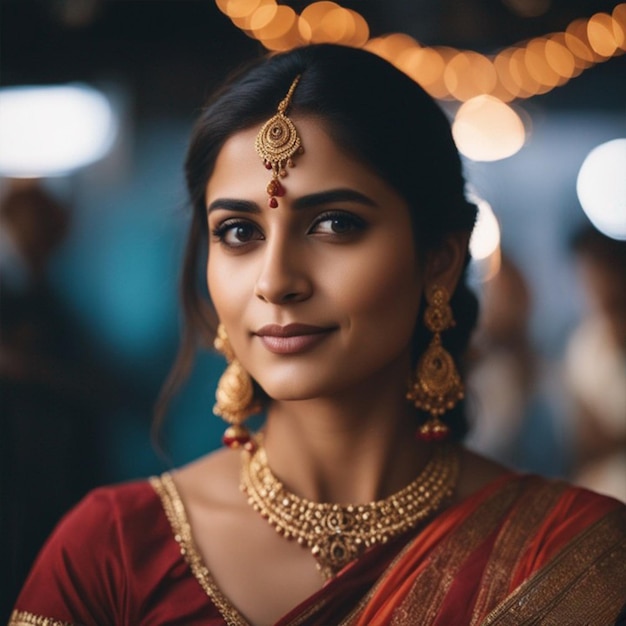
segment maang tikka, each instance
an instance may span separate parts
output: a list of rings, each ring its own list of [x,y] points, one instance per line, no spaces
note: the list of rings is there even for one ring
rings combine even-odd
[[[455,325],[451,308],[449,304],[449,293],[442,287],[434,286],[426,295],[428,305],[424,313],[424,322],[427,329],[434,333],[433,338],[418,363],[415,377],[407,394],[407,399],[412,400],[417,408],[430,413],[430,417],[419,427],[418,438],[428,441],[445,439],[449,433],[449,428],[440,419],[445,412],[453,408],[464,395],[464,387],[451,354],[441,344],[441,332]]]
[[[296,87],[300,79],[299,74],[292,83],[285,98],[280,103],[276,114],[263,125],[255,140],[255,147],[265,166],[268,170],[272,170],[272,177],[266,188],[269,198],[268,204],[272,209],[278,206],[277,198],[285,195],[285,189],[279,180],[287,175],[287,167],[294,167],[293,156],[304,152],[300,137],[295,126],[292,121],[286,114]]]
[[[250,416],[259,411],[261,407],[255,402],[253,380],[237,359],[231,345],[224,325],[220,322],[214,342],[215,349],[225,356],[228,364],[218,383],[216,394],[216,403],[213,409],[214,414],[220,417],[230,424],[224,433],[222,440],[225,445],[230,448],[253,447],[250,432],[242,423]]]

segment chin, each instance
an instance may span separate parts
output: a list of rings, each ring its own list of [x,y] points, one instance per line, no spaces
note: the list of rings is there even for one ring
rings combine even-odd
[[[284,402],[294,402],[310,400],[320,397],[328,395],[329,390],[326,386],[313,384],[312,380],[302,381],[297,381],[294,377],[290,377],[289,380],[279,382],[275,381],[264,385],[260,381],[256,381],[271,401]]]

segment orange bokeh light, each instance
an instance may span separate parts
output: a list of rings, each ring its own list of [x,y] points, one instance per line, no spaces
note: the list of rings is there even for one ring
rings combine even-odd
[[[252,14],[261,4],[261,0],[228,0],[227,5],[227,14],[231,19],[236,18],[243,18]]]
[[[493,63],[486,57],[476,52],[459,52],[447,63],[444,73],[443,80],[450,94],[459,101],[465,101],[482,94],[491,93],[496,86],[497,76]]]
[[[286,51],[304,44],[305,43],[301,35],[299,28],[299,17],[294,13],[294,19],[287,31],[277,38],[267,39],[263,39],[262,43],[268,50],[277,51]]]
[[[270,24],[278,12],[278,6],[274,3],[259,7],[250,15],[250,29],[256,37],[264,28]]]
[[[369,38],[370,33],[367,21],[357,12],[350,9],[345,9],[352,15],[354,22],[354,32],[351,38],[345,41],[346,45],[357,47],[363,47]]]
[[[543,38],[537,38],[530,41],[527,45],[525,53],[524,60],[528,73],[537,81],[538,85],[537,93],[544,93],[558,84],[560,77],[549,64],[546,57],[546,48],[547,40]]]
[[[587,26],[587,36],[591,47],[600,57],[609,58],[614,54],[618,46],[615,39],[613,18],[609,15],[605,13],[597,13],[589,19]]]
[[[561,84],[576,75],[577,71],[576,62],[573,53],[566,47],[564,34],[560,33],[552,36],[548,39],[545,45],[545,52],[546,60],[549,65],[562,79]]]
[[[513,81],[519,86],[518,98],[527,98],[540,93],[540,87],[539,83],[528,71],[526,64],[526,50],[523,48],[516,48],[509,59],[509,71]]]
[[[318,27],[316,35],[312,41],[334,43],[344,43],[353,37],[356,27],[354,18],[351,13],[340,7],[328,11],[321,20]]]
[[[612,15],[614,22],[614,28],[620,30],[622,34],[621,41],[619,36],[616,34],[616,42],[617,42],[621,52],[626,51],[626,3],[623,3],[616,6],[613,10]]]
[[[332,11],[342,8],[337,3],[325,0],[309,4],[301,13],[301,19],[308,23],[310,30],[310,36],[308,40],[312,43],[320,43],[324,41],[324,31],[322,24],[326,16]]]
[[[275,11],[269,22],[259,28],[254,28],[254,19],[251,23],[252,29],[256,37],[262,40],[275,40],[285,36],[292,28],[296,22],[297,18],[295,11],[292,8],[285,5],[281,5],[276,7]],[[271,7],[264,7],[264,10],[271,10]]]
[[[515,79],[511,72],[511,58],[516,48],[509,48],[500,52],[495,58],[493,62],[497,74],[498,80],[496,87],[492,94],[503,101],[507,102],[519,96],[521,91],[521,85],[519,81]]]
[[[230,18],[234,25],[243,30],[251,37],[256,37],[251,31],[251,23],[252,17],[257,10],[263,7],[272,6],[276,6],[276,0],[256,0],[248,3],[248,8],[253,5],[255,6],[245,15],[244,10],[245,5],[243,3],[237,7],[238,16],[229,15]],[[240,2],[243,0],[235,0]]]
[[[383,36],[376,39],[375,48],[375,53],[391,62],[395,63],[406,51],[420,46],[411,36],[400,33],[395,33],[389,35]]]
[[[228,15],[233,23],[248,35],[257,39],[269,50],[287,50],[310,43],[335,43],[364,48],[386,59],[419,83],[435,98],[453,98],[462,102],[485,94],[504,102],[548,92],[596,64],[626,51],[626,2],[616,5],[611,14],[598,13],[588,19],[573,20],[567,27],[566,31],[536,38],[526,43],[510,47],[490,58],[477,52],[446,47],[423,47],[409,35],[396,33],[369,39],[369,25],[360,13],[329,0],[321,0],[306,6],[300,15],[286,5],[278,5],[276,0],[215,0],[219,10]]]

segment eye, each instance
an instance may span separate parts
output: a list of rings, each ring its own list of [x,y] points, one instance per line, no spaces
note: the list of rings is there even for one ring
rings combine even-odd
[[[244,246],[253,241],[263,239],[263,235],[255,224],[247,220],[233,219],[228,219],[216,226],[212,231],[213,237],[218,241],[228,247],[235,248]]]
[[[365,229],[365,222],[360,218],[350,213],[342,211],[334,211],[322,214],[316,220],[311,229],[311,233],[327,235],[339,235],[355,234]]]

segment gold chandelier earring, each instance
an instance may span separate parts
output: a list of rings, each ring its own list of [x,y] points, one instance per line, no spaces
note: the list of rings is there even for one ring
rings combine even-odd
[[[429,441],[445,439],[449,434],[449,427],[440,419],[446,411],[452,409],[464,395],[464,387],[452,356],[441,344],[441,333],[455,325],[451,308],[449,304],[449,295],[446,288],[434,285],[426,295],[428,305],[424,313],[424,324],[434,335],[428,347],[419,360],[415,376],[407,395],[407,399],[411,400],[417,408],[429,413],[429,418],[420,426],[417,435],[421,440]]]
[[[216,394],[216,403],[213,409],[214,414],[222,418],[229,424],[222,438],[223,444],[230,448],[253,447],[250,431],[242,424],[249,416],[259,411],[260,407],[254,400],[254,390],[252,379],[237,359],[231,345],[224,325],[220,322],[214,342],[215,349],[226,357],[228,365],[218,383]]]

